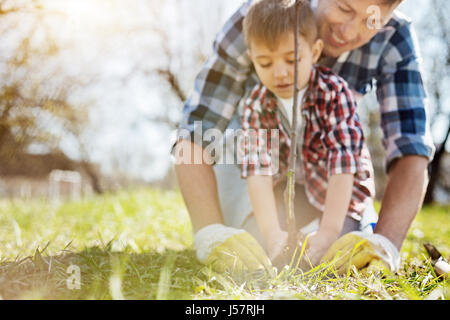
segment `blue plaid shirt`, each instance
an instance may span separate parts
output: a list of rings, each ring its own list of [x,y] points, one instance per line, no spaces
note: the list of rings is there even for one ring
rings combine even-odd
[[[383,132],[383,144],[386,151],[386,169],[394,159],[407,155],[420,155],[432,159],[435,148],[431,138],[427,114],[427,99],[422,77],[418,43],[410,20],[399,12],[396,11],[388,24],[375,35],[366,45],[344,54],[333,61],[329,67],[347,81],[350,89],[363,95],[375,88],[381,115],[381,125]],[[250,60],[247,55],[242,26],[242,21],[252,0],[247,0],[232,16],[217,35],[213,45],[213,52],[195,79],[194,89],[184,106],[180,127],[190,132],[192,141],[201,141],[205,148],[210,142],[196,136],[199,130],[194,130],[194,121],[201,121],[202,132],[212,128],[225,131],[233,117],[240,117],[238,105],[244,96],[259,82]]]

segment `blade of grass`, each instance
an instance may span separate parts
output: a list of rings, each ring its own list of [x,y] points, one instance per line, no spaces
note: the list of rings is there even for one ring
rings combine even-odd
[[[175,253],[170,252],[167,256],[164,264],[160,272],[160,273],[157,292],[156,296],[156,300],[165,300],[169,299],[169,293],[171,281],[171,274],[175,263],[176,257]]]

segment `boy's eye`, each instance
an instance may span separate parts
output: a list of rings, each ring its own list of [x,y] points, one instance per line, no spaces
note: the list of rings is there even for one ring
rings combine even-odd
[[[271,63],[267,63],[269,64],[259,64],[261,68],[267,68],[271,66]]]

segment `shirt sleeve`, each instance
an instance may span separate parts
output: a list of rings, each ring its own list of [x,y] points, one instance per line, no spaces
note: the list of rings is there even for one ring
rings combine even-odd
[[[362,128],[356,110],[356,103],[351,91],[348,88],[345,82],[342,79],[335,88],[335,97],[331,99],[328,104],[325,116],[324,126],[325,128],[324,143],[328,151],[328,177],[338,174],[360,174],[364,173],[361,162],[361,153],[364,142],[364,137]]]
[[[241,166],[241,177],[246,178],[250,176],[260,175],[271,176],[278,174],[279,168],[279,131],[272,125],[278,122],[275,112],[265,111],[266,91],[262,90],[258,85],[244,104],[242,123],[242,131],[240,136],[239,151],[239,159]]]
[[[204,131],[211,129],[216,129],[223,133],[227,127],[235,112],[238,104],[244,93],[245,85],[251,70],[251,63],[247,55],[247,51],[242,30],[242,22],[249,5],[251,1],[247,1],[237,10],[225,24],[214,40],[213,51],[196,77],[193,90],[184,105],[182,116],[178,129],[177,137],[185,139],[190,139],[204,148],[208,146],[209,141],[203,141]]]
[[[380,105],[381,117],[381,125],[383,132],[383,144],[386,150],[386,170],[394,159],[407,155],[420,155],[433,159],[435,148],[431,136],[427,111],[427,97],[422,77],[419,49],[415,33],[409,21],[397,29],[393,34],[381,55],[376,81],[377,87],[377,97]]]

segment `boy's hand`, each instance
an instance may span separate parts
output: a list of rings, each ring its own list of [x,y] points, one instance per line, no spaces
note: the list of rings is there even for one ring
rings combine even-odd
[[[228,227],[221,224],[212,224],[203,228],[196,233],[194,240],[196,248],[197,257],[200,262],[211,265],[214,270],[220,272],[229,272],[233,273],[252,272],[260,270],[270,270],[272,265],[264,250],[254,238],[245,230]]]
[[[287,244],[288,237],[288,233],[284,231],[280,230],[277,232],[272,234],[267,242],[267,245],[268,255],[271,261],[273,261],[282,253],[285,248]]]
[[[319,230],[315,232],[310,233],[307,238],[306,243],[307,248],[306,250],[306,254],[312,265],[315,266],[319,264],[320,260],[330,247],[338,238],[338,234],[319,228]]]

